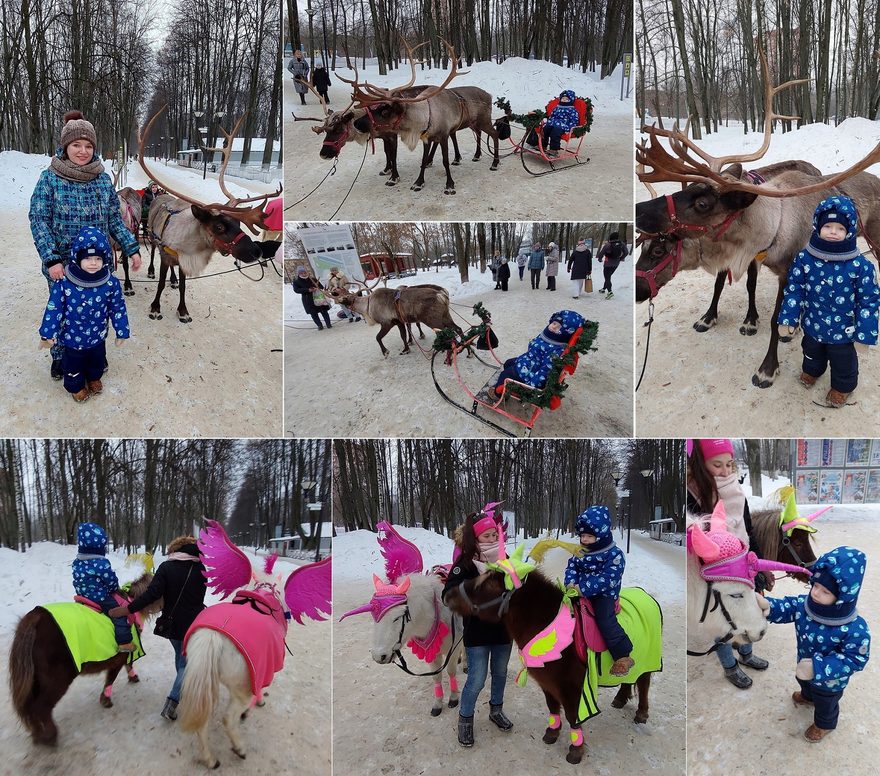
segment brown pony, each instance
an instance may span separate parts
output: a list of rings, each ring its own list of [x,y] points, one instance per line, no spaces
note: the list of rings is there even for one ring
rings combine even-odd
[[[817,559],[810,538],[810,531],[796,528],[790,531],[791,536],[786,536],[780,526],[780,509],[770,509],[752,511],[751,516],[754,537],[764,558],[809,569]],[[790,574],[795,578],[804,583],[810,578],[805,574]]]
[[[453,611],[465,617],[474,616],[492,622],[503,622],[510,636],[521,649],[551,622],[560,608],[563,596],[562,590],[537,571],[531,571],[518,588],[511,592],[505,590],[505,575],[497,571],[487,571],[476,578],[468,580],[445,594],[444,601]],[[543,691],[550,714],[558,716],[562,707],[573,734],[566,759],[569,763],[576,764],[582,760],[584,746],[582,734],[579,745],[575,743],[575,733],[580,734],[578,714],[580,699],[587,667],[578,657],[573,643],[562,650],[560,659],[548,661],[542,668],[529,667],[528,672],[537,682]],[[634,719],[635,723],[646,723],[649,711],[648,696],[652,673],[642,673],[635,682],[639,699]],[[623,708],[632,696],[632,684],[621,684],[612,704],[613,708]],[[543,736],[544,743],[553,744],[559,739],[561,725],[555,728],[547,726]]]
[[[106,679],[99,699],[102,706],[109,708],[114,704],[103,688],[110,687],[128,659],[127,653],[120,653],[105,661],[84,663],[78,673],[63,634],[52,616],[39,605],[26,614],[18,623],[12,645],[9,661],[10,690],[14,709],[24,725],[31,733],[33,742],[37,744],[55,744],[59,733],[52,717],[52,711],[79,673],[90,674],[106,671]],[[146,590],[153,577],[145,573],[130,586],[129,598],[134,599]],[[161,600],[143,610],[145,616],[160,611]]]

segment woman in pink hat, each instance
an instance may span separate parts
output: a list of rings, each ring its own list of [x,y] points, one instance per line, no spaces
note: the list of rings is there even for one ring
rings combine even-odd
[[[688,513],[709,516],[719,500],[723,501],[727,518],[727,529],[736,536],[759,557],[763,557],[759,546],[753,534],[748,504],[737,475],[732,441],[728,439],[698,439],[688,440],[687,507]],[[727,680],[740,689],[748,689],[752,684],[752,679],[740,668],[740,664],[756,670],[767,670],[769,662],[754,655],[750,643],[736,645],[737,656],[729,643],[719,641],[716,652]],[[760,572],[755,581],[756,591],[760,593],[773,588],[773,577]]]

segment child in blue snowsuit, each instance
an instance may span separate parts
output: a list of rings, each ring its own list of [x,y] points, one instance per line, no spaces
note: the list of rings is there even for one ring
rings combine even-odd
[[[611,520],[608,508],[604,506],[591,506],[578,516],[575,526],[581,544],[586,550],[585,554],[571,558],[568,563],[564,579],[566,586],[577,588],[582,596],[591,601],[597,625],[615,662],[610,673],[615,676],[624,676],[632,669],[634,662],[630,655],[634,645],[616,619],[615,607],[619,597],[625,565],[625,555],[616,545],[612,537]]]
[[[118,578],[106,557],[107,541],[106,533],[102,527],[94,523],[86,522],[77,527],[78,554],[73,563],[73,584],[76,593],[100,605],[105,614],[111,609],[117,607],[118,603],[112,595],[119,587]],[[135,648],[131,636],[131,627],[126,616],[112,618],[119,652],[132,652]]]
[[[829,732],[837,727],[840,699],[852,675],[866,666],[869,657],[870,635],[867,623],[857,614],[856,606],[865,571],[866,557],[860,550],[846,546],[836,548],[820,557],[812,568],[810,594],[779,599],[768,598],[769,607],[768,620],[774,623],[795,623],[798,661],[795,674],[801,689],[792,696],[795,705],[814,705],[814,722],[803,735],[811,743],[818,742]]]
[[[573,104],[576,96],[573,90],[565,90],[559,96],[559,101],[545,123],[543,130],[543,139],[548,157],[557,156],[561,146],[561,136],[579,124],[580,120],[577,110]]]
[[[544,388],[552,366],[552,358],[562,353],[575,331],[587,321],[579,314],[569,310],[554,312],[542,333],[530,342],[526,353],[506,360],[497,382],[495,390],[499,396],[502,392],[505,379],[510,378],[537,388]]]
[[[65,388],[77,402],[81,402],[102,391],[101,377],[106,367],[105,339],[108,331],[108,321],[112,323],[117,335],[116,344],[121,345],[130,335],[129,326],[123,292],[118,279],[111,274],[112,250],[106,235],[95,227],[83,227],[71,245],[70,259],[64,269],[64,276],[52,285],[49,299],[40,329],[41,347],[51,347],[58,338],[64,347],[62,361]]]
[[[880,294],[873,265],[858,250],[856,240],[858,217],[853,201],[843,195],[829,197],[819,203],[813,217],[813,231],[808,244],[795,258],[790,268],[778,320],[780,335],[789,336],[799,324],[803,327],[803,363],[800,383],[809,389],[831,364],[831,387],[825,399],[826,406],[838,408],[843,406],[858,384],[858,351],[877,343]]]

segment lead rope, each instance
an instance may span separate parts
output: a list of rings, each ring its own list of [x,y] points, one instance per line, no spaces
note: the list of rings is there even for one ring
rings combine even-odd
[[[649,312],[648,319],[642,326],[648,328],[645,349],[645,354],[641,371],[635,390],[637,392],[641,384],[646,368],[649,350],[650,342],[651,327],[654,319],[654,308],[653,301],[649,299],[648,314]]]

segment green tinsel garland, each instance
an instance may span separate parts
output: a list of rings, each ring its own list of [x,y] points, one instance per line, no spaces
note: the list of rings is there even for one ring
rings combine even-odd
[[[433,346],[435,351],[448,351],[475,336],[484,337],[491,324],[491,315],[480,301],[473,306],[473,314],[480,318],[481,323],[472,327],[462,335],[452,328],[445,328],[437,332]]]
[[[541,123],[540,122],[548,116],[543,109],[537,109],[526,114],[513,114],[511,108],[509,101],[503,97],[499,97],[495,102],[496,106],[503,110],[510,120],[523,126],[529,132]],[[571,132],[571,136],[576,138],[582,136],[589,131],[593,122],[593,106],[592,101],[588,98],[578,97],[575,99],[581,99],[585,102],[587,109],[586,114],[585,125],[574,128]]]

